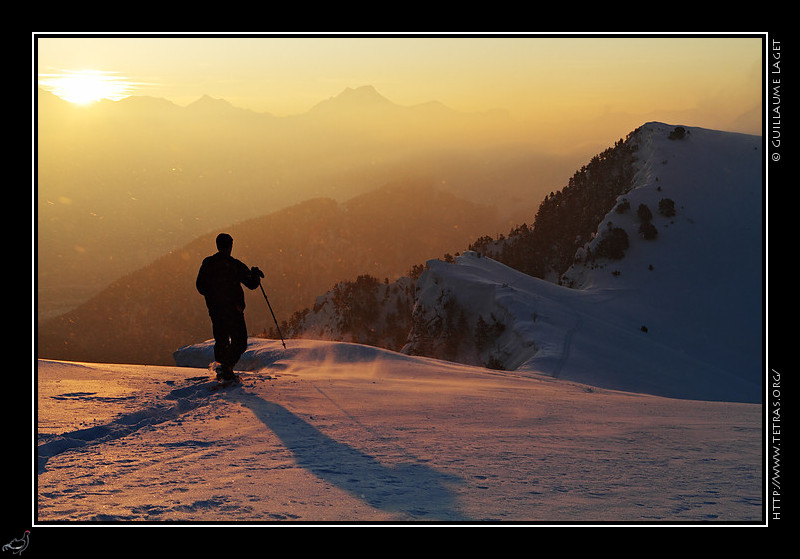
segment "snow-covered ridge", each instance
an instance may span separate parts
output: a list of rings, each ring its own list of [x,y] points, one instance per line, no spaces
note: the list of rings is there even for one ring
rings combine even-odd
[[[475,253],[465,253],[453,265],[433,259],[419,280],[417,306],[406,352],[443,355],[449,351],[458,360],[569,379],[597,386],[683,398],[756,402],[761,400],[763,267],[762,154],[760,137],[649,122],[629,138],[638,145],[637,173],[632,189],[617,200],[631,209],[612,210],[602,221],[594,238],[578,251],[575,264],[562,278],[572,289],[532,278]],[[586,254],[598,254],[597,245],[612,228],[624,230],[628,240],[622,259],[586,258]],[[640,231],[643,219],[637,210],[643,205],[649,208],[655,234],[646,239]],[[672,200],[675,215],[663,215],[658,210],[663,199]]]

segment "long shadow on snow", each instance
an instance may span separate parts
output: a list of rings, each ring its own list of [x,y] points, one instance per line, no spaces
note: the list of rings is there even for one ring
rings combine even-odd
[[[259,420],[279,437],[283,443],[294,455],[299,465],[320,478],[333,484],[379,510],[404,513],[416,520],[446,520],[453,521],[466,520],[454,507],[454,495],[448,487],[461,482],[457,477],[444,474],[420,463],[406,463],[393,466],[382,464],[373,457],[329,437],[282,406],[265,400],[251,393],[243,393],[243,397],[236,399],[250,409]]]
[[[217,385],[216,381],[205,381],[173,390],[165,396],[165,400],[174,400],[176,404],[157,404],[148,408],[123,414],[106,424],[44,437],[48,441],[37,446],[37,475],[44,473],[49,459],[61,453],[93,444],[106,443],[132,434],[145,427],[159,424],[176,418],[183,414],[209,402],[209,388]],[[198,377],[189,381],[206,378]]]

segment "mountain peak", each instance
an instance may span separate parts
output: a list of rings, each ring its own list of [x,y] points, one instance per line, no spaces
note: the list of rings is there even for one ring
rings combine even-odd
[[[185,107],[188,111],[207,116],[226,118],[251,118],[255,115],[268,115],[268,113],[256,113],[249,109],[237,107],[227,100],[222,98],[215,98],[205,93],[204,95],[192,103]]]
[[[379,94],[375,87],[371,85],[367,85],[354,88],[348,87],[335,98],[341,99],[352,100],[362,102],[372,102],[389,103],[388,99]]]
[[[325,111],[358,110],[391,107],[395,106],[393,103],[379,93],[374,86],[368,85],[355,88],[347,87],[339,94],[317,104],[312,110],[318,112]]]
[[[217,99],[213,98],[207,94],[205,94],[197,100],[187,106],[187,108],[193,108],[191,109],[202,108],[229,109],[234,107],[227,101],[223,99]]]

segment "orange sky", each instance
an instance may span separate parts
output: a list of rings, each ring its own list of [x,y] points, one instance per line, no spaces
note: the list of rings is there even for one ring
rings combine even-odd
[[[34,36],[36,69],[41,81],[66,71],[91,70],[104,73],[127,85],[129,94],[163,97],[183,106],[205,95],[225,99],[238,106],[280,116],[298,114],[352,86],[371,85],[396,104],[409,105],[435,100],[463,112],[503,108],[539,136],[591,136],[597,128],[614,140],[647,120],[756,133],[761,132],[762,36],[687,38],[681,36],[654,38],[632,35],[619,38],[600,36],[589,37],[486,36],[476,37],[302,37],[278,38],[265,36],[235,37],[61,37]]]

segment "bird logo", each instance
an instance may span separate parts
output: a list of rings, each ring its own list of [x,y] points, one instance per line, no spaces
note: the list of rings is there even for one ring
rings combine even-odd
[[[23,537],[18,539],[16,538],[2,547],[2,551],[10,551],[14,554],[20,555],[28,546],[29,540],[30,530],[25,530]]]

